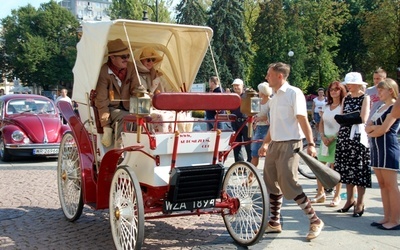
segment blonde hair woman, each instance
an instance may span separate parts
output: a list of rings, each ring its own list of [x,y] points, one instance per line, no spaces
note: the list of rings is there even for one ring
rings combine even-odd
[[[371,139],[371,165],[374,169],[381,191],[384,216],[379,222],[373,222],[370,226],[376,226],[380,229],[387,230],[400,230],[400,194],[398,186],[397,175],[399,168],[400,149],[397,135],[400,125],[400,120],[393,117],[391,113],[394,104],[398,98],[398,84],[393,80],[388,78],[377,84],[378,96],[383,103],[371,116],[371,118],[366,127],[366,131]]]
[[[158,70],[158,64],[162,62],[163,58],[153,47],[146,46],[142,48],[135,52],[136,63],[140,78],[140,82],[151,95],[157,92],[166,92],[166,87],[163,82],[162,77],[163,73]]]
[[[258,85],[259,96],[261,99],[261,108],[260,112],[254,118],[254,134],[252,140],[263,140],[266,135],[268,131],[269,125],[269,107],[268,102],[272,93],[272,90],[267,82],[263,82]],[[251,145],[251,157],[252,155],[251,162],[252,164],[257,167],[259,162],[259,158],[258,151],[262,144],[262,142],[253,142]]]

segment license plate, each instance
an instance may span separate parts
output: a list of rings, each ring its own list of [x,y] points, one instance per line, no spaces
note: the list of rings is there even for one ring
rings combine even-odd
[[[36,155],[44,155],[57,154],[59,153],[59,149],[33,149],[33,154]]]
[[[201,209],[210,208],[215,206],[215,199],[210,199],[212,200],[202,200],[185,202],[181,202],[175,203],[167,201],[164,202],[163,207],[164,211],[169,212],[179,211],[188,210]]]

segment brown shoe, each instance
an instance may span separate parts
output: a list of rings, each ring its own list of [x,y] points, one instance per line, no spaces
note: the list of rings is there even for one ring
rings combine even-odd
[[[265,233],[281,233],[282,231],[282,226],[280,224],[276,226],[272,226],[269,222],[265,231]]]
[[[322,230],[324,226],[324,222],[321,220],[320,219],[320,224],[311,224],[310,227],[309,232],[306,237],[307,240],[311,240],[317,237],[318,237]]]

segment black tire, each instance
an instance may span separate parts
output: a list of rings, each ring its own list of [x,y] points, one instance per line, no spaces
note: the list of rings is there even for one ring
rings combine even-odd
[[[1,137],[0,144],[0,158],[3,162],[7,162],[12,160],[12,157],[10,153],[9,152],[9,148],[8,150],[5,146],[5,141],[3,137]]]
[[[232,238],[241,246],[248,246],[256,244],[263,236],[267,226],[269,210],[267,191],[264,180],[253,165],[247,162],[236,162],[228,169],[223,182],[223,196],[227,195],[229,199],[236,199],[238,206],[237,208],[224,209],[222,215],[227,229]],[[252,179],[248,177],[252,175]]]

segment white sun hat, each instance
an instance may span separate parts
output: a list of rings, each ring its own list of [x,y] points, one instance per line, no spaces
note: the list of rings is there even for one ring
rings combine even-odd
[[[351,84],[364,85],[368,85],[367,83],[363,81],[362,76],[360,73],[356,72],[351,72],[346,74],[343,84]]]

